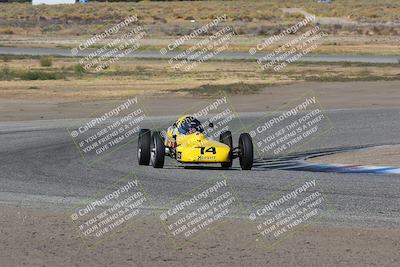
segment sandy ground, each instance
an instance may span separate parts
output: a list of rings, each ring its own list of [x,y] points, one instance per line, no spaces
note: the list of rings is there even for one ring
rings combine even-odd
[[[266,87],[260,94],[231,96],[227,98],[236,112],[274,111],[279,110],[293,102],[299,101],[304,96],[316,96],[323,109],[364,108],[379,108],[398,107],[400,102],[400,95],[398,89],[400,85],[400,81],[380,81],[378,82],[306,82],[286,85]],[[0,96],[0,121],[11,121],[53,119],[65,119],[86,117],[94,111],[101,109],[111,103],[116,103],[116,100],[89,101],[77,98],[67,100],[59,98],[52,98],[37,100],[29,98],[21,99]],[[205,99],[205,97],[188,96],[167,93],[156,96],[137,95],[145,108],[149,116],[168,115],[176,115],[190,109],[196,103]],[[127,99],[120,98],[122,102]]]
[[[338,24],[342,25],[351,24],[357,24],[357,21],[354,21],[347,18],[339,17],[324,17],[316,16],[315,18],[315,22],[317,23],[330,25],[331,24]],[[306,11],[302,8],[283,8],[281,9],[283,12],[292,13],[297,13],[302,14],[306,17],[315,16],[315,14],[312,14]]]
[[[243,220],[225,220],[210,232],[202,234],[194,240],[189,240],[178,244],[168,236],[158,217],[154,216],[142,216],[131,224],[118,229],[115,235],[94,246],[88,247],[78,235],[66,212],[10,207],[0,207],[1,221],[0,240],[1,244],[0,257],[2,266],[166,266],[331,266],[399,266],[400,230],[354,228],[356,227],[311,225],[296,231],[290,236],[277,243],[272,243],[255,234],[255,225]]]
[[[365,149],[354,151],[340,153],[319,157],[309,159],[308,162],[323,163],[343,164],[358,165],[368,165],[379,166],[396,167],[400,167],[400,145],[396,145],[392,146],[382,146]]]

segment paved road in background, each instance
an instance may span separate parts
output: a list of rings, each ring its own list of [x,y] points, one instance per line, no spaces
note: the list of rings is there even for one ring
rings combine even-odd
[[[354,55],[348,54],[344,55],[336,54],[310,54],[302,57],[297,61],[308,62],[350,62],[373,63],[399,63],[400,55]],[[73,56],[70,49],[60,48],[24,48],[0,47],[0,54],[19,55],[27,55],[42,56],[46,55],[63,56],[69,57]],[[221,60],[255,60],[267,54],[258,53],[253,56],[246,52],[221,52],[212,59]],[[179,52],[169,52],[163,56],[159,51],[138,51],[126,56],[130,58],[155,59],[169,59],[179,54]],[[85,57],[95,50],[88,49],[79,53],[78,56]]]

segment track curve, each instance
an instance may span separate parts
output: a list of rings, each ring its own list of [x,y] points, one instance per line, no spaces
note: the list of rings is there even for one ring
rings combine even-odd
[[[400,180],[398,175],[374,175],[331,173],[320,173],[288,170],[293,159],[311,153],[323,153],[363,146],[400,143],[399,129],[400,125],[393,123],[398,120],[400,109],[348,109],[326,111],[333,123],[334,129],[325,135],[309,143],[293,155],[279,158],[257,159],[253,171],[241,171],[236,161],[231,170],[223,171],[218,168],[194,167],[184,167],[167,159],[165,169],[154,169],[150,167],[136,165],[136,142],[131,143],[103,160],[91,166],[87,166],[72,143],[65,128],[71,121],[65,120],[14,122],[0,122],[0,177],[1,183],[0,202],[8,204],[16,204],[30,206],[43,206],[60,209],[69,208],[81,200],[90,197],[114,184],[117,178],[132,172],[139,179],[150,198],[146,208],[152,211],[157,211],[169,208],[165,205],[180,194],[189,191],[203,182],[206,178],[222,174],[229,178],[230,183],[235,188],[244,207],[249,208],[261,198],[275,194],[284,193],[284,187],[289,183],[297,180],[314,179],[318,182],[321,191],[330,198],[330,209],[323,210],[320,222],[332,224],[383,225],[387,226],[400,225],[400,212],[398,205],[400,198]],[[253,116],[246,116],[246,123],[251,123],[257,118]],[[236,211],[233,216],[247,216],[246,212]]]

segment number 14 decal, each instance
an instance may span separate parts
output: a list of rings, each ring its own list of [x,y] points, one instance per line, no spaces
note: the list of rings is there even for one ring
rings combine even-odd
[[[202,154],[209,153],[216,154],[216,148],[214,147],[208,147],[210,148],[202,147],[198,147],[196,148],[200,148],[200,153]]]

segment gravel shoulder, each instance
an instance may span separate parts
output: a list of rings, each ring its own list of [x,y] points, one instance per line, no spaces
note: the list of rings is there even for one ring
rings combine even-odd
[[[281,110],[290,103],[301,99],[303,95],[315,96],[321,105],[322,109],[348,109],[353,108],[366,109],[398,107],[400,102],[400,95],[398,91],[400,81],[387,81],[365,82],[305,82],[285,85],[271,86],[267,87],[258,94],[229,96],[228,99],[236,112],[264,112]],[[119,104],[118,99],[89,101],[78,97],[72,100],[57,98],[36,99],[28,96],[24,99],[9,97],[0,97],[0,121],[15,121],[57,119],[68,119],[81,118],[117,101]],[[149,116],[170,115],[180,114],[186,110],[190,110],[194,104],[212,97],[184,95],[165,93],[156,96],[138,95]],[[121,97],[122,101],[128,97]]]
[[[210,233],[204,234],[194,240],[190,240],[178,246],[167,236],[164,228],[157,217],[151,216],[140,217],[133,223],[96,246],[89,247],[85,245],[72,225],[67,213],[14,207],[2,207],[0,209],[2,226],[0,234],[1,246],[0,255],[3,266],[125,266],[239,266],[359,266],[398,266],[400,259],[398,252],[400,248],[400,230],[392,229],[345,227],[310,225],[272,246],[268,241],[260,239],[254,231],[256,227],[247,221],[229,219],[224,221]]]

